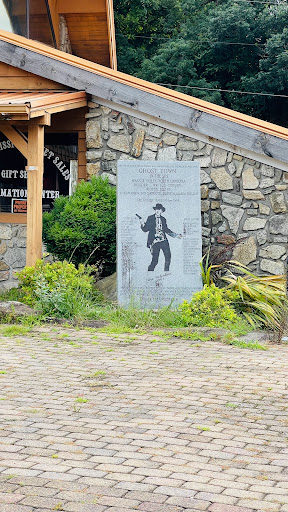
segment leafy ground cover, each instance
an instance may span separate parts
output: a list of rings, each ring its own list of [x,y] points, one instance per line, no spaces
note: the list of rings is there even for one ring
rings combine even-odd
[[[107,302],[94,286],[93,268],[80,264],[78,268],[65,260],[63,262],[45,263],[40,259],[34,267],[25,268],[18,274],[20,287],[2,295],[2,300],[18,300],[33,307],[36,315],[17,320],[23,325],[12,325],[1,331],[2,336],[16,335],[25,335],[34,327],[49,321],[60,320],[68,325],[80,326],[90,320],[98,322],[101,326],[100,330],[114,336],[124,333],[133,333],[136,337],[152,331],[156,336],[155,341],[164,341],[171,338],[202,342],[214,340],[219,341],[242,348],[261,350],[268,348],[256,340],[242,338],[256,328],[260,329],[271,328],[281,331],[281,316],[287,307],[284,276],[258,277],[241,265],[233,263],[232,269],[241,270],[243,274],[237,275],[230,269],[222,281],[225,287],[219,288],[212,282],[210,269],[201,266],[205,284],[202,291],[195,293],[190,301],[185,301],[178,307],[169,306],[158,310],[137,308],[133,302],[126,308]],[[13,322],[14,316],[3,315],[2,322]],[[131,336],[126,342],[132,342]]]
[[[173,310],[169,308],[164,308],[159,311],[146,310],[142,311],[131,307],[126,309],[109,304],[98,305],[91,308],[90,314],[93,310],[94,317],[100,318],[107,324],[97,329],[93,328],[87,328],[91,333],[91,343],[98,344],[98,333],[103,333],[119,340],[124,344],[132,344],[140,340],[143,335],[151,336],[150,343],[166,343],[172,339],[176,341],[189,340],[193,346],[199,346],[206,342],[211,341],[221,342],[241,348],[257,350],[267,350],[267,345],[255,340],[246,340],[245,335],[253,329],[245,322],[227,325],[229,329],[209,328],[188,326],[184,320],[180,310]],[[7,324],[11,319],[3,316],[0,328],[0,337],[14,337],[16,343],[21,343],[22,337],[39,335],[39,330],[47,323],[47,316],[40,314],[29,317],[20,317],[13,323]],[[70,320],[54,329],[59,331],[55,340],[53,336],[41,333],[41,339],[59,344],[64,345],[69,344],[76,348],[81,346],[81,337],[79,333],[79,341],[71,340],[65,329],[73,327],[80,330],[85,324],[85,315],[73,320],[73,324]]]

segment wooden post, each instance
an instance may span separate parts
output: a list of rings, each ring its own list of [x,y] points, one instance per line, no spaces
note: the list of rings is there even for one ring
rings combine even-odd
[[[44,126],[32,125],[28,125],[28,141],[27,180],[27,238],[26,261],[26,266],[34,266],[37,259],[41,259],[42,255],[42,203],[43,181],[44,159]]]

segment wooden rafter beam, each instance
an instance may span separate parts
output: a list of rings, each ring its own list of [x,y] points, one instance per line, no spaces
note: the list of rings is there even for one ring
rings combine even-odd
[[[29,123],[29,125],[36,125],[47,126],[51,126],[51,114],[48,112],[46,112],[41,115],[41,116],[33,118],[30,118]]]
[[[23,155],[27,160],[28,158],[28,144],[24,135],[20,133],[12,126],[8,124],[1,124],[0,126],[0,130],[14,145]]]
[[[14,114],[4,121],[0,121],[0,127],[3,126],[9,125],[24,124],[34,124],[50,126],[51,124],[51,114],[47,112],[43,112],[37,117],[30,118],[27,116],[23,116],[20,114]]]
[[[114,17],[113,0],[106,0],[107,19],[108,31],[109,40],[110,62],[111,67],[113,70],[117,70],[117,60],[116,45],[115,28]]]
[[[49,106],[45,107],[45,112],[49,113],[47,114],[52,114],[80,108],[87,106],[87,102],[88,101],[85,100],[81,101],[74,102],[68,103],[66,103],[62,105],[53,106]],[[31,109],[30,114],[30,118],[34,118],[36,117],[44,114],[44,110],[35,110]]]

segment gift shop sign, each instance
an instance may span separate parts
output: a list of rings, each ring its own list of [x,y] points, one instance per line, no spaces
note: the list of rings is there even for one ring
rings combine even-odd
[[[45,147],[44,148],[44,157],[53,162],[53,163],[57,168],[58,169],[65,180],[69,180],[70,174],[69,170],[66,165],[60,158],[61,157],[56,156],[54,152],[49,149]],[[7,141],[0,142],[0,151],[3,151],[7,149],[12,149],[16,147],[13,144],[10,140],[5,140]],[[1,176],[6,178],[10,177],[11,178],[12,176],[3,176],[1,172]],[[9,171],[14,173],[17,171]],[[13,177],[17,178],[17,176],[13,176]],[[27,174],[25,177],[27,178]],[[21,177],[23,176],[18,176]]]

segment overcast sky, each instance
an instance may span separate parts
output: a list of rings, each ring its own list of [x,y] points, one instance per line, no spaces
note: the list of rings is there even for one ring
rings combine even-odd
[[[0,28],[11,32],[12,30],[10,21],[5,8],[1,0],[0,1]]]

